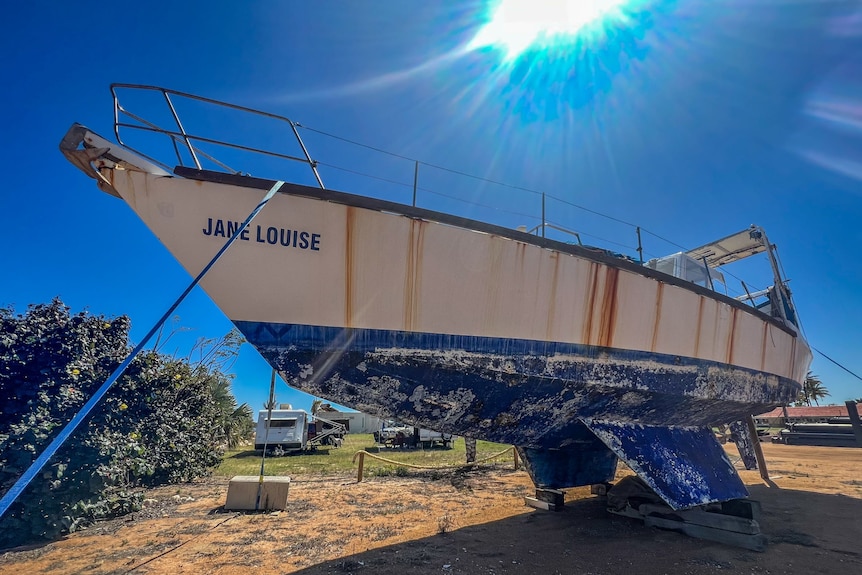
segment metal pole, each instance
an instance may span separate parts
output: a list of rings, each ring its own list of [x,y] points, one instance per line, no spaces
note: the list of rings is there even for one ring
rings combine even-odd
[[[195,152],[192,144],[186,133],[178,115],[167,92],[162,92],[171,112],[180,131],[196,166],[198,170],[203,169]]]
[[[262,491],[262,487],[264,479],[264,470],[266,453],[268,441],[268,434],[270,427],[271,415],[274,402],[274,393],[276,374],[274,367],[271,376],[269,399],[267,406],[267,414],[265,422],[265,431],[259,478],[259,482],[254,510],[258,512]]]
[[[639,254],[639,257],[640,263],[644,263],[643,256],[643,252],[641,236],[641,231],[640,227],[636,227],[636,231],[638,240],[638,246],[637,250]]]
[[[414,208],[416,206],[417,192],[418,182],[419,162],[415,161],[414,175],[413,190],[413,200],[412,204]]]
[[[845,402],[845,405],[848,411],[848,414],[858,447],[862,447],[862,423],[860,423],[860,416],[858,412],[857,405],[855,401],[850,400]]]
[[[710,269],[705,256],[702,259],[704,264],[706,275],[708,282],[708,287],[714,291],[714,287],[710,272]]]
[[[0,500],[0,517],[2,517],[34,478],[97,404],[159,329],[164,322],[170,317],[179,305],[225,252],[236,240],[244,230],[282,186],[285,183],[278,180],[233,235],[195,278],[140,342],[48,446]]]
[[[545,237],[546,207],[546,197],[545,193],[542,193],[542,237],[544,238]]]
[[[317,164],[311,157],[296,128],[296,124],[292,121],[288,121],[302,151],[306,158],[308,163],[311,168],[320,188],[325,190],[325,187],[317,170]]]
[[[761,478],[768,482],[770,479],[765,459],[753,416],[749,415],[745,421],[752,441],[752,445],[756,459]]]
[[[755,306],[755,301],[748,289],[744,281],[740,280],[743,288],[752,306]]]

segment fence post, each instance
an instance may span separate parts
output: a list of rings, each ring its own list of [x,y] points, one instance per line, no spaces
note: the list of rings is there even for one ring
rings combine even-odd
[[[358,453],[359,457],[359,461],[357,477],[357,484],[363,480],[364,462],[364,458],[366,452],[362,451]]]
[[[519,455],[516,447],[512,446],[514,465],[514,470],[518,471],[519,467]]]
[[[477,454],[476,442],[476,438],[465,437],[466,463],[468,464],[475,463]]]

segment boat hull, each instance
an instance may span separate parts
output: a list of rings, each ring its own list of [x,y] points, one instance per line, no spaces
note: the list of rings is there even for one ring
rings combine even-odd
[[[312,394],[333,399],[360,410],[451,433],[517,445],[536,485],[552,489],[607,482],[614,478],[618,457],[624,461],[674,509],[748,496],[746,490],[709,427],[710,423],[740,420],[770,404],[754,404],[742,398],[773,397],[796,388],[793,382],[741,369],[618,350],[601,349],[518,340],[503,341],[441,335],[237,322],[237,326],[290,385]],[[722,391],[723,401],[699,398],[703,387]]]
[[[675,509],[748,495],[709,426],[740,420],[797,397],[812,354],[795,328],[721,294],[608,254],[417,208],[287,184],[202,281],[200,285],[287,382],[301,390],[371,414],[394,417],[429,429],[517,445],[537,486],[567,487],[611,480],[620,457]],[[193,276],[199,273],[273,185],[272,181],[177,168],[178,178],[124,163],[123,170],[108,162],[99,164],[102,189],[123,198]]]
[[[796,390],[794,381],[720,363],[628,350],[549,342],[351,328],[347,329],[237,321],[236,326],[270,363],[276,367],[288,383],[313,395],[330,398],[369,413],[399,418],[449,433],[482,437],[492,441],[539,448],[564,448],[569,437],[568,426],[583,418],[604,419],[648,425],[704,426],[739,420],[770,405]]]

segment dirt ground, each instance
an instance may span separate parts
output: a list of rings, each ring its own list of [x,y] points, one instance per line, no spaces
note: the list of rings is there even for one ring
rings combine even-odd
[[[500,466],[458,473],[369,478],[357,484],[354,477],[297,476],[291,484],[287,511],[255,514],[223,511],[228,480],[218,479],[150,491],[146,507],[139,513],[97,525],[52,544],[0,554],[0,574],[213,574],[226,575],[258,573],[343,574],[597,574],[632,573],[655,575],[668,573],[702,574],[732,571],[742,573],[862,573],[862,449],[792,446],[763,444],[774,486],[765,485],[757,472],[740,472],[753,498],[762,502],[761,528],[770,542],[763,554],[642,526],[642,522],[607,514],[603,499],[589,495],[589,487],[568,490],[565,509],[557,513],[526,508],[522,497],[534,494],[527,473]]]

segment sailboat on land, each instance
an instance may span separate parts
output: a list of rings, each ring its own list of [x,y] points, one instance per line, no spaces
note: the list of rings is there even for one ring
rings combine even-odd
[[[115,84],[115,129],[136,129],[167,137],[177,151],[177,165],[160,163],[124,144],[111,142],[76,123],[60,144],[63,153],[104,191],[125,201],[188,272],[195,276],[235,232],[240,237],[200,284],[247,339],[291,386],[342,405],[442,432],[516,445],[538,487],[561,488],[611,481],[620,458],[675,510],[748,496],[747,491],[710,427],[746,419],[796,397],[812,358],[773,247],[763,230],[755,226],[693,250],[642,263],[609,252],[400,203],[297,184],[285,184],[249,228],[237,228],[275,182],[224,169],[203,169],[204,144],[232,145],[187,133],[172,106],[172,98],[185,98],[290,123],[303,156],[321,182],[293,122],[285,118],[161,88]],[[720,266],[763,252],[772,266],[772,287],[737,299],[723,293]],[[177,128],[165,130],[124,110],[116,95],[122,89],[154,92],[168,101]]]

